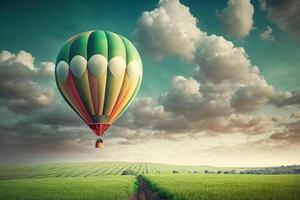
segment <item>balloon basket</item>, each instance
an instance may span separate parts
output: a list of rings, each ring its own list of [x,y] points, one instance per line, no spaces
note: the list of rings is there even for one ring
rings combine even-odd
[[[100,138],[96,140],[95,144],[95,148],[104,148],[104,143],[102,139]]]

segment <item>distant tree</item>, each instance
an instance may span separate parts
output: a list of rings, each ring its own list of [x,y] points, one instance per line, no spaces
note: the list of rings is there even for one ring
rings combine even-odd
[[[208,170],[204,170],[204,173],[208,174],[210,172]]]
[[[174,173],[179,173],[179,171],[175,171],[174,169],[173,173],[176,174]]]
[[[200,173],[197,171],[193,171],[193,173]]]
[[[300,174],[300,165],[289,165],[291,166],[287,166],[271,167],[261,168],[246,170],[242,172],[242,171],[239,173],[244,174]]]
[[[134,170],[128,169],[126,170],[124,170],[121,175],[136,175],[136,172]]]
[[[222,171],[217,171],[217,174],[222,174]]]
[[[300,174],[300,169],[295,169],[293,170],[295,174]]]

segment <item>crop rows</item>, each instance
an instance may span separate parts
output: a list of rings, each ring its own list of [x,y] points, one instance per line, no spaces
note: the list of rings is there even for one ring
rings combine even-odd
[[[29,166],[9,167],[0,167],[0,180],[6,179],[29,178],[61,177],[91,177],[109,175],[121,175],[123,171],[130,169],[134,171],[136,175],[143,174],[165,174],[177,172],[180,173],[203,173],[204,169],[215,170],[215,172],[218,168],[211,167],[181,166],[165,164],[149,163],[141,163],[119,162],[101,162],[99,163],[75,163],[53,164],[49,164]]]

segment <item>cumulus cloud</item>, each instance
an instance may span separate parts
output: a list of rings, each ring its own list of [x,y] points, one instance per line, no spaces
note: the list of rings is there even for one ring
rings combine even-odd
[[[160,97],[160,101],[164,107],[165,110],[168,111],[174,112],[176,114],[180,114],[189,115],[190,113],[191,108],[196,108],[195,103],[199,104],[201,97],[202,99],[202,95],[199,90],[200,90],[200,85],[196,80],[191,77],[190,78],[186,78],[182,76],[175,76],[172,81],[172,86],[170,90],[165,94]]]
[[[197,44],[203,33],[197,28],[197,19],[190,13],[189,8],[180,3],[179,0],[161,0],[158,5],[158,8],[151,11],[145,11],[139,18],[137,23],[137,27],[135,31],[136,40],[141,50],[146,52],[156,59],[159,60],[167,56],[179,56],[185,58],[183,59],[191,60],[193,57],[197,47]]]
[[[250,85],[242,87],[239,88],[233,96],[231,100],[231,103],[235,110],[241,112],[239,111],[243,112],[255,110],[261,106],[262,105],[266,104],[272,96],[274,91],[272,86],[266,84],[264,85]]]
[[[29,53],[24,51],[14,54],[8,51],[2,51],[0,54],[0,101],[2,101],[2,105],[6,106],[10,110],[17,112],[35,111],[41,109],[48,107],[52,104],[54,97],[54,90],[51,88],[45,88],[41,86],[38,82],[38,80],[47,78],[52,77],[53,73],[54,64],[49,62],[44,62],[37,66],[34,65],[34,57]]]
[[[297,39],[300,40],[300,2],[297,0],[260,0],[261,6],[261,8],[267,12],[267,18],[274,23],[281,29],[288,32],[289,33]]]
[[[274,94],[270,100],[270,102],[278,107],[286,106],[289,105],[293,105],[300,104],[300,89],[296,89],[298,90],[290,91],[283,91],[285,92],[278,91]]]
[[[198,121],[204,118],[209,118],[223,115],[229,112],[228,96],[230,96],[228,93],[228,89],[225,84],[223,85],[214,85],[210,84],[200,85],[193,77],[187,78],[178,76],[173,79],[171,89],[165,94],[161,95],[159,101],[166,111],[174,113],[177,115],[183,115],[189,120],[194,121],[192,122]],[[189,86],[187,87],[182,87],[182,85]]]
[[[286,145],[289,144],[296,144],[296,145],[300,144],[300,120],[296,120],[298,121],[295,121],[287,123],[284,124],[284,127],[282,131],[276,132],[271,135],[270,138],[271,139]]]
[[[243,84],[247,84],[257,82],[263,82],[263,79],[260,74],[258,67],[252,65],[243,47],[237,47],[231,42],[227,40],[221,36],[211,35],[206,37],[199,45],[200,46],[197,54],[195,62],[199,66],[195,73],[195,78],[199,81],[209,82],[216,83],[220,83],[225,80],[229,81]]]
[[[229,0],[227,4],[227,7],[222,11],[218,15],[221,22],[226,33],[227,33],[237,38],[243,38],[249,35],[250,31],[252,30],[253,24],[253,20],[254,8],[250,1],[251,0]]]
[[[275,36],[273,36],[273,31],[271,27],[269,26],[267,26],[266,30],[259,35],[262,40],[271,41],[275,40]]]
[[[134,128],[138,128],[149,129],[153,127],[153,125],[162,120],[164,120],[168,118],[168,113],[165,113],[162,106],[157,105],[154,99],[145,97],[146,98],[136,99],[134,105],[133,105],[129,108],[128,112],[123,115],[120,119],[117,124],[120,126]]]
[[[273,87],[269,85],[259,71],[258,67],[252,64],[244,48],[235,46],[232,42],[228,41],[222,36],[210,35],[205,37],[199,45],[199,49],[195,61],[198,66],[194,73],[194,77],[204,88],[210,83],[210,88],[214,87],[216,88],[227,85],[227,86],[224,90],[215,92],[216,96],[215,102],[217,102],[222,105],[227,105],[227,113],[231,113],[233,109],[238,112],[252,111],[257,109],[269,101],[273,94]]]

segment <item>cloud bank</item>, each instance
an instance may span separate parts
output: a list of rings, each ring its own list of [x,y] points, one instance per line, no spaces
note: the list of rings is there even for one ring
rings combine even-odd
[[[267,135],[273,132],[280,120],[277,116],[269,117],[252,114],[268,104],[278,107],[299,104],[297,91],[289,92],[276,91],[261,75],[258,67],[252,64],[244,48],[236,46],[222,36],[209,35],[197,26],[195,17],[177,0],[168,0],[159,2],[157,9],[144,12],[138,20],[136,33],[150,32],[154,30],[158,33],[164,33],[164,38],[158,37],[158,44],[175,44],[184,39],[186,35],[176,35],[181,38],[173,38],[169,25],[151,23],[151,30],[143,25],[147,21],[145,17],[152,13],[156,19],[161,19],[167,16],[171,19],[178,13],[184,13],[193,23],[193,39],[193,50],[189,51],[189,56],[178,53],[172,46],[164,45],[162,54],[160,45],[153,45],[153,39],[145,34],[144,43],[139,43],[141,47],[147,49],[151,47],[151,51],[145,52],[153,56],[152,52],[160,52],[160,59],[173,55],[181,56],[181,58],[186,59],[195,64],[196,68],[192,77],[175,76],[172,80],[171,88],[157,99],[138,99],[131,112],[131,121],[137,123],[136,129],[142,128],[141,124],[151,123],[151,129],[163,131],[167,134],[186,133],[196,133],[205,132],[211,135],[238,132],[251,135],[262,134]],[[253,7],[249,1],[229,1],[228,6],[220,14],[224,26],[233,31],[231,34],[240,38],[248,35],[253,25]],[[270,29],[263,35],[264,39],[272,40]],[[172,23],[181,23],[180,19]],[[141,35],[137,35],[137,40],[139,41]],[[136,127],[132,122],[132,128]],[[140,107],[141,101],[144,106]]]

